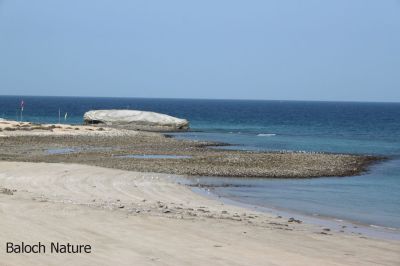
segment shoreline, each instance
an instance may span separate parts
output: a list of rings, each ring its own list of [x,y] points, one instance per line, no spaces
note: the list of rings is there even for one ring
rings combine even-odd
[[[373,238],[387,240],[393,240],[400,241],[400,228],[395,228],[358,222],[342,218],[331,216],[316,214],[312,214],[304,212],[287,209],[281,207],[254,205],[219,195],[211,189],[208,190],[200,187],[192,187],[193,191],[203,196],[218,200],[224,203],[245,208],[250,210],[259,211],[284,217],[284,218],[289,219],[293,217],[305,223],[320,227],[328,228],[332,229],[338,233],[344,233],[356,235],[361,235]]]
[[[124,265],[154,263],[154,259],[166,265],[187,265],[188,260],[195,265],[203,265],[214,262],[216,257],[221,265],[260,265],[281,263],[284,257],[286,265],[396,265],[400,259],[399,253],[400,241],[376,239],[368,237],[336,232],[305,223],[289,222],[286,218],[267,213],[222,203],[194,193],[190,188],[172,182],[173,175],[150,173],[142,173],[75,164],[12,162],[0,162],[0,187],[9,189],[9,193],[0,193],[0,211],[6,214],[0,221],[0,238],[12,241],[24,240],[29,243],[34,240],[51,241],[77,241],[82,244],[91,244],[94,251],[89,257],[85,255],[68,257],[69,261],[73,261],[76,265],[99,264],[113,264]],[[0,252],[1,261],[9,265],[29,265],[34,257],[35,264],[50,264],[61,259],[56,256],[47,255],[31,257],[27,256],[4,254]],[[17,229],[24,226],[23,231]]]
[[[246,208],[252,210],[275,214],[279,216],[282,216],[288,219],[293,217],[307,223],[322,227],[326,226],[335,228],[337,232],[342,231],[348,233],[361,234],[379,239],[400,240],[400,227],[392,227],[381,225],[370,224],[341,217],[309,213],[305,211],[297,211],[283,207],[279,207],[270,205],[258,205],[254,203],[249,203],[225,196],[219,195],[215,190],[216,188],[225,187],[251,187],[251,185],[237,185],[229,183],[220,185],[212,184],[198,183],[199,181],[195,181],[196,177],[185,176],[181,177],[177,177],[174,181],[188,187],[194,192],[200,195],[223,202],[224,203]],[[332,177],[324,177],[328,179]]]
[[[142,132],[104,127],[94,127],[85,125],[81,126],[76,126],[61,124],[51,125],[12,121],[4,120],[0,122],[0,139],[7,147],[13,147],[8,158],[1,158],[2,154],[0,152],[0,159],[7,161],[48,162],[55,163],[59,162],[74,163],[82,163],[88,165],[92,165],[111,168],[131,170],[142,170],[140,169],[127,169],[122,165],[108,165],[104,157],[111,156],[112,160],[118,159],[127,163],[135,162],[140,164],[146,162],[151,164],[170,163],[176,163],[192,159],[192,151],[179,155],[172,155],[164,149],[159,155],[148,155],[134,154],[133,156],[127,155],[118,155],[121,151],[115,150],[113,145],[119,142],[112,139],[139,139],[139,141],[152,142],[160,146],[165,145],[177,150],[172,153],[178,153],[188,149],[197,149],[195,152],[203,155],[210,151],[214,151],[220,156],[237,156],[237,152],[241,154],[266,154],[272,156],[283,154],[278,152],[266,152],[233,151],[229,151],[225,154],[223,149],[218,149],[218,147],[226,143],[221,143],[191,140],[193,141],[188,141],[177,139],[172,135],[163,136],[163,134],[150,132]],[[388,160],[388,157],[377,157],[365,156],[366,160],[362,162],[359,166],[362,172],[342,173],[344,175],[336,175],[332,174],[332,176],[347,177],[359,174],[366,174],[370,171],[370,167],[379,164]],[[106,142],[108,147],[99,147],[95,146],[95,142],[87,143],[82,142],[86,140],[92,141],[98,138]],[[320,176],[312,176],[296,177],[290,176],[291,179],[296,178],[306,179],[315,178],[320,178]],[[308,153],[298,152],[285,152],[284,154],[292,155],[294,154],[303,155]],[[27,158],[19,158],[14,156],[21,153],[28,154]],[[309,153],[324,155],[341,156],[340,154],[326,153]],[[149,170],[148,168],[141,171],[146,172],[155,172],[153,167]],[[14,126],[14,130],[3,130],[10,125]],[[93,163],[92,161],[97,155],[101,160]],[[187,173],[177,173],[173,171],[169,171],[166,173],[175,174],[181,174],[186,175]],[[310,216],[310,214],[304,213],[297,213],[297,214]],[[39,146],[35,147],[36,141],[41,142]],[[253,178],[253,177],[240,176],[240,178]],[[50,149],[55,143],[58,147]],[[226,177],[238,177],[235,174]],[[345,156],[360,156],[347,154]],[[60,141],[68,144],[61,143],[61,147],[59,147]],[[83,144],[88,147],[77,146]],[[212,175],[215,177],[222,177],[218,175]],[[206,185],[199,184],[202,188]],[[17,143],[12,140],[18,139]],[[43,140],[45,139],[50,137],[50,140]],[[277,178],[282,178],[282,176],[277,176]],[[253,159],[250,157],[245,160]],[[153,152],[150,148],[150,154]],[[216,154],[210,154],[215,157]],[[144,147],[149,144],[145,143]],[[256,179],[261,177],[255,176]],[[183,147],[179,146],[183,143]],[[199,175],[191,175],[194,177]],[[28,156],[31,154],[35,156]]]

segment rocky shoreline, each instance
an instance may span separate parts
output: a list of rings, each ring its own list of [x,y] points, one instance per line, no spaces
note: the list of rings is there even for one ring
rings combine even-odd
[[[7,125],[3,121],[0,133],[0,160],[9,161],[64,163],[75,163],[142,172],[152,172],[183,175],[200,176],[245,177],[288,178],[306,178],[326,176],[346,176],[357,175],[367,170],[369,165],[383,159],[382,157],[337,154],[282,152],[257,152],[239,151],[210,148],[210,146],[218,146],[218,143],[199,141],[179,140],[157,133],[87,126],[51,125],[35,125],[27,123]],[[151,155],[147,159],[145,155]]]

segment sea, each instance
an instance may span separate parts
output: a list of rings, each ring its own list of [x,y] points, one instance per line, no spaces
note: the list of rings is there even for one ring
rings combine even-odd
[[[199,182],[216,186],[211,192],[217,197],[241,204],[271,209],[313,217],[320,217],[396,231],[400,230],[400,103],[348,102],[238,100],[123,98],[65,97],[20,96],[0,96],[0,118],[21,120],[20,104],[24,101],[22,120],[41,123],[60,123],[81,124],[83,115],[86,111],[96,109],[134,109],[164,113],[190,120],[191,131],[172,134],[177,138],[186,139],[219,141],[232,144],[223,148],[258,151],[277,151],[320,152],[385,156],[387,160],[371,166],[367,172],[358,176],[344,177],[328,177],[301,179],[232,178],[224,177],[198,177]]]

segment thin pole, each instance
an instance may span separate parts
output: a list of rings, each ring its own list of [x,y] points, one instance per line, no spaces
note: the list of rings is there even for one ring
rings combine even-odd
[[[60,107],[59,109],[59,125],[60,123]]]
[[[20,118],[20,122],[22,122],[23,116],[24,105],[24,101],[22,100],[21,99],[20,109],[21,107],[20,111],[21,109]]]

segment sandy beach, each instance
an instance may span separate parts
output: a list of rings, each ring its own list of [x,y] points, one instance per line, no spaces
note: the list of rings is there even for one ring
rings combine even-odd
[[[381,240],[334,232],[321,233],[324,229],[304,224],[290,223],[285,219],[224,204],[195,194],[189,188],[173,183],[170,176],[161,174],[143,173],[72,164],[1,162],[0,167],[0,216],[0,238],[2,242],[9,241],[30,243],[40,241],[44,243],[53,241],[68,242],[76,244],[90,244],[93,250],[92,254],[5,254],[3,242],[1,246],[0,265],[397,265],[400,260],[400,243],[395,241]]]

